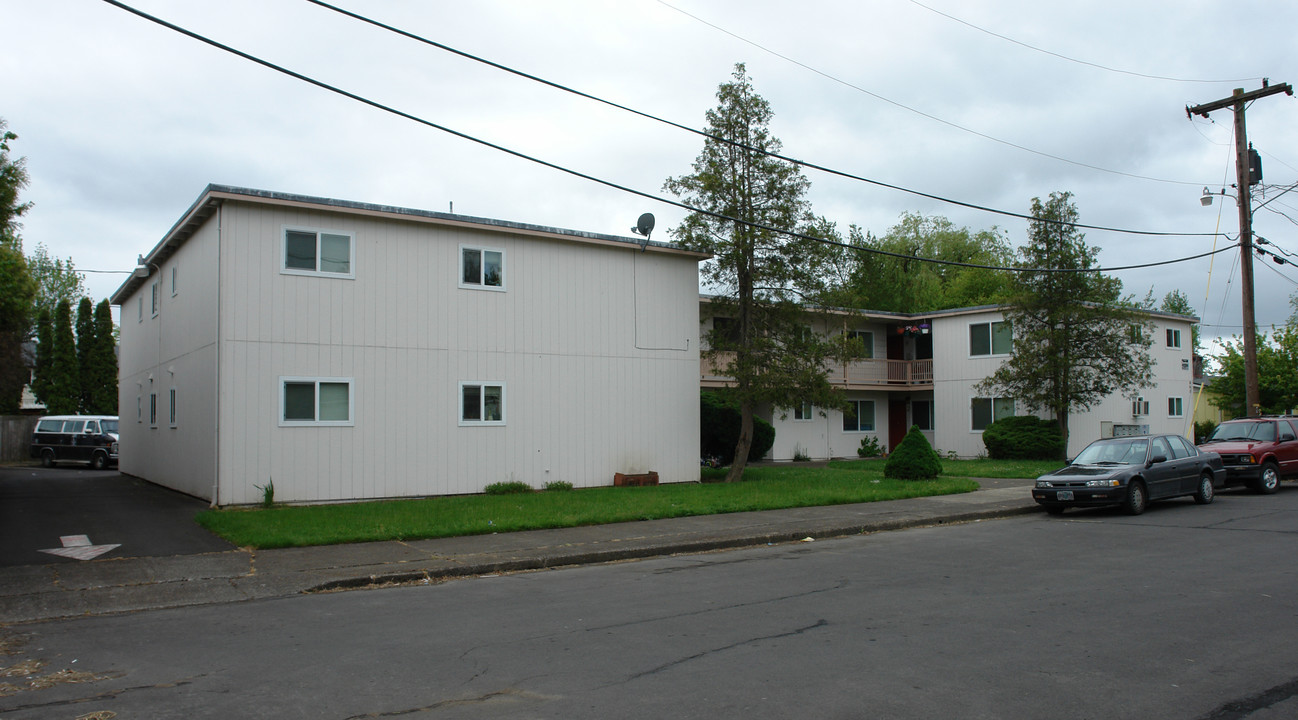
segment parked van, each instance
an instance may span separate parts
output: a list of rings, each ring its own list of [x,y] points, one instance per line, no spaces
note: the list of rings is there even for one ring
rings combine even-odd
[[[118,462],[119,441],[118,416],[49,416],[39,419],[33,435],[30,452],[31,457],[40,458],[44,467],[54,467],[58,462],[69,461],[86,462],[94,469],[103,469]]]

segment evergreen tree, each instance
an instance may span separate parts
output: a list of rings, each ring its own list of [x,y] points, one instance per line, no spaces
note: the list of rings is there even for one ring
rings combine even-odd
[[[37,400],[44,403],[49,391],[49,378],[53,340],[52,315],[48,309],[41,308],[37,322],[35,367],[32,385],[32,391]]]
[[[1150,319],[1121,294],[1121,281],[1093,271],[1099,249],[1088,246],[1076,226],[1079,216],[1068,192],[1052,193],[1045,203],[1033,198],[1028,244],[1021,248],[1018,266],[1026,270],[1016,273],[1005,315],[1013,330],[1013,352],[994,374],[975,386],[982,392],[1011,397],[1029,409],[1042,409],[1053,415],[1067,448],[1069,415],[1074,411],[1087,409],[1117,391],[1132,393],[1152,384],[1152,362],[1148,349],[1153,340]]]
[[[69,300],[63,300],[58,304],[55,315],[49,378],[48,395],[45,399],[48,414],[73,414],[78,411],[81,391],[79,379],[75,337],[73,331],[71,306]]]
[[[75,327],[76,333],[76,348],[78,375],[81,380],[81,390],[78,403],[80,411],[86,412],[90,404],[90,395],[93,384],[90,365],[90,354],[94,341],[95,334],[93,304],[89,297],[82,296],[78,305]]]
[[[105,298],[95,307],[93,331],[94,340],[90,350],[89,367],[87,377],[90,387],[88,413],[105,415],[118,415],[118,371],[114,328],[109,301]]]
[[[782,146],[767,130],[773,114],[767,101],[756,94],[742,63],[736,65],[731,81],[718,87],[718,106],[706,113],[708,138],[689,175],[668,179],[663,188],[703,211],[690,214],[670,233],[682,247],[714,255],[700,270],[705,282],[717,295],[712,304],[714,316],[726,319],[707,335],[706,357],[713,359],[734,382],[731,393],[740,410],[740,430],[727,482],[740,479],[753,441],[753,414],[759,403],[786,408],[809,402],[821,407],[835,407],[843,403],[825,378],[824,363],[836,347],[831,340],[807,331],[808,315],[803,303],[816,303],[823,288],[824,268],[833,258],[825,244],[790,236],[774,230],[816,232],[828,224],[813,217],[804,196],[810,184],[796,165],[769,156]]]

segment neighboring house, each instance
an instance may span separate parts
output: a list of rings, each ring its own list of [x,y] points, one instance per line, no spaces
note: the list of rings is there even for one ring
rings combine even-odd
[[[1012,351],[1013,334],[998,307],[987,306],[913,314],[846,310],[814,315],[813,330],[827,334],[851,333],[863,340],[868,356],[849,363],[831,363],[827,370],[831,384],[842,390],[849,405],[848,412],[805,406],[798,408],[761,408],[760,415],[776,427],[776,439],[768,459],[789,461],[799,452],[813,459],[854,457],[863,439],[874,437],[883,448],[894,448],[912,425],[918,426],[936,450],[971,458],[986,453],[980,434],[993,420],[1009,415],[1043,414],[1005,397],[982,397],[973,387],[996,370]],[[1069,421],[1069,456],[1096,438],[1140,432],[1190,433],[1193,409],[1190,328],[1195,319],[1151,311],[1156,339],[1149,351],[1155,362],[1154,384],[1134,400],[1116,393],[1087,411],[1074,414]],[[723,388],[729,381],[718,368],[726,359],[701,360],[700,384],[704,388]],[[700,301],[700,331],[704,334],[726,318],[714,318],[707,297]]]
[[[276,501],[309,502],[481,492],[490,483],[519,480],[537,488],[556,480],[580,486],[610,485],[615,473],[658,472],[663,483],[699,480],[697,263],[707,256],[660,243],[464,216],[212,185],[207,188],[111,298],[121,309],[120,392],[121,470],[221,505],[255,503],[272,480]]]

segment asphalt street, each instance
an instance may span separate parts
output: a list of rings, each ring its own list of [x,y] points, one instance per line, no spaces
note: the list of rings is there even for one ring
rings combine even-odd
[[[1082,511],[1055,518],[1040,513],[839,538],[350,592],[316,594],[27,624],[0,629],[9,664],[25,664],[52,684],[0,697],[0,717],[11,720],[92,716],[218,718],[664,718],[1149,718],[1277,720],[1298,714],[1298,489],[1288,485],[1271,497],[1229,491],[1205,507],[1186,499],[1157,504],[1137,518],[1112,510]]]

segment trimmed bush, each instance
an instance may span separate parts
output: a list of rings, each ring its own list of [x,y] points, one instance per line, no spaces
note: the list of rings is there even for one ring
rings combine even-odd
[[[1064,453],[1064,442],[1056,421],[1044,420],[1035,416],[1012,416],[995,421],[984,430],[982,439],[991,459],[1028,459],[1051,460],[1063,459]]]
[[[700,404],[701,452],[704,457],[717,457],[723,466],[732,463],[740,427],[740,413],[737,406],[719,393],[702,390]],[[748,458],[749,462],[759,460],[769,452],[774,443],[775,431],[772,425],[760,418],[753,417],[753,439]]]
[[[502,495],[509,494],[530,493],[534,491],[527,483],[519,481],[514,481],[510,482],[498,482],[487,485],[484,489],[484,493],[488,495]]]
[[[571,482],[563,481],[553,481],[545,483],[544,488],[547,491],[565,491],[572,490],[573,486]]]
[[[936,479],[941,472],[941,465],[939,457],[918,427],[913,425],[902,440],[893,450],[886,462],[884,470],[885,477],[892,478],[917,480],[922,479]]]

